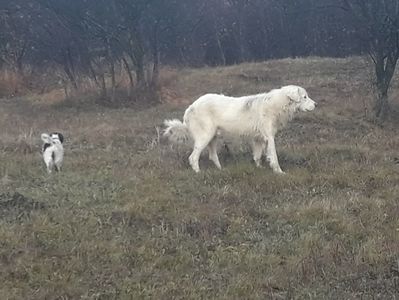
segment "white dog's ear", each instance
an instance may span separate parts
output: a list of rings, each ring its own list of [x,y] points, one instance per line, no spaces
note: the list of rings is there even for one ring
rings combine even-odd
[[[42,133],[41,136],[42,141],[46,143],[50,143],[52,142],[51,138],[48,134],[44,133]]]
[[[292,87],[288,89],[287,93],[287,97],[291,100],[295,102],[300,102],[301,99],[300,94],[300,88],[298,87]]]

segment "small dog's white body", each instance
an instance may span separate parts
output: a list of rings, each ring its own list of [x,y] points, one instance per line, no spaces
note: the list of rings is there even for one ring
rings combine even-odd
[[[47,173],[51,173],[54,168],[56,171],[60,171],[62,166],[64,153],[63,144],[64,139],[62,134],[58,133],[50,133],[52,134],[42,133],[41,138],[44,143],[42,149],[43,158],[47,168]]]

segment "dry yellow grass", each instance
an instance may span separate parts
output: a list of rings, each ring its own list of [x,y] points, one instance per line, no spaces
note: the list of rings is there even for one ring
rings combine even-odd
[[[0,287],[1,299],[343,299],[394,299],[399,296],[399,197],[399,167],[396,162],[399,146],[398,126],[393,120],[380,127],[363,118],[373,100],[369,91],[371,70],[367,62],[360,58],[340,59],[293,59],[289,59],[219,68],[167,70],[162,79],[166,103],[148,108],[139,107],[107,108],[94,104],[89,98],[60,104],[55,101],[33,101],[22,98],[1,100],[0,137]],[[281,167],[289,174],[285,176],[275,176],[269,168],[255,169],[245,145],[231,143],[231,154],[221,150],[223,171],[219,171],[205,158],[201,160],[203,172],[196,176],[187,164],[188,147],[172,148],[159,142],[156,128],[166,118],[181,118],[186,105],[199,95],[208,92],[241,95],[263,91],[289,83],[303,85],[319,105],[314,113],[300,115],[277,139]],[[62,131],[66,138],[65,166],[62,173],[48,177],[39,153],[41,132]],[[395,80],[392,92],[396,96],[399,90]]]

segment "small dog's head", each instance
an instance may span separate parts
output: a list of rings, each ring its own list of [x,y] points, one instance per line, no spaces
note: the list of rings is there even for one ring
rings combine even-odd
[[[64,138],[62,134],[57,132],[54,132],[50,134],[51,139],[55,142],[59,141],[62,145],[63,144]]]
[[[41,134],[41,138],[44,143],[42,147],[42,152],[44,153],[50,146],[54,146],[63,148],[62,143],[63,145],[64,138],[62,134],[57,132],[55,132],[50,134],[44,133]]]
[[[41,138],[44,143],[51,144],[63,144],[64,138],[62,134],[57,132],[55,132],[50,134],[44,133],[41,136]]]

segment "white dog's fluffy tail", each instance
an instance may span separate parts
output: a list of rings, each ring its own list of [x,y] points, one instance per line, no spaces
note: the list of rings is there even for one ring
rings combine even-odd
[[[53,142],[53,141],[49,134],[45,133],[42,133],[41,136],[42,141],[45,143],[47,143],[52,144]]]
[[[178,119],[174,119],[172,120],[165,120],[163,124],[167,127],[164,131],[163,136],[167,138],[171,143],[176,144],[180,144],[185,143],[192,139],[189,131],[186,125],[179,120]]]

